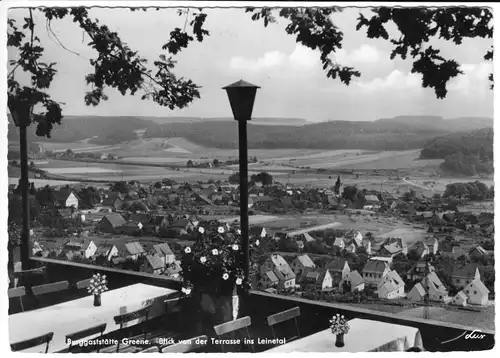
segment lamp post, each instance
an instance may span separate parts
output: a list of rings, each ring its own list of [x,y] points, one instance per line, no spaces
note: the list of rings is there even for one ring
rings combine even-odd
[[[9,97],[8,102],[8,106],[15,124],[19,128],[20,138],[20,153],[21,177],[19,183],[22,195],[22,214],[23,226],[21,236],[20,254],[21,258],[22,269],[25,270],[30,268],[30,255],[29,251],[30,229],[29,187],[28,168],[27,137],[27,127],[30,125],[32,116],[33,106],[29,100],[15,100]]]
[[[234,118],[238,122],[239,152],[240,195],[240,221],[242,240],[242,247],[244,254],[244,273],[246,281],[249,282],[249,267],[250,263],[249,254],[249,229],[248,206],[248,160],[247,137],[247,121],[251,120],[252,113],[257,89],[261,88],[245,81],[241,80],[222,88],[227,92]]]

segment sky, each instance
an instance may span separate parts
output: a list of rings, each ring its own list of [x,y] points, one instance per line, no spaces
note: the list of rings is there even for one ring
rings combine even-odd
[[[85,82],[85,75],[93,70],[88,60],[95,57],[95,52],[86,45],[90,40],[69,18],[52,22],[51,26],[58,40],[48,34],[44,17],[39,14],[35,16],[36,33],[45,48],[45,62],[57,62],[58,73],[49,91],[54,100],[64,103],[63,113],[67,115],[136,116],[232,117],[227,97],[221,87],[242,79],[260,86],[254,106],[253,117],[282,117],[303,118],[310,121],[345,120],[361,120],[366,121],[403,115],[436,115],[446,118],[470,116],[493,117],[493,91],[489,90],[488,75],[492,70],[492,64],[483,60],[485,52],[492,44],[492,40],[465,40],[461,47],[445,41],[435,40],[432,45],[441,49],[443,55],[457,60],[465,74],[451,81],[446,99],[438,100],[432,89],[422,89],[419,75],[411,74],[411,60],[390,60],[391,44],[383,40],[368,39],[365,32],[355,30],[359,12],[369,13],[368,9],[348,8],[333,16],[333,21],[344,33],[343,47],[332,59],[343,65],[352,66],[361,71],[362,75],[347,86],[336,80],[326,78],[319,59],[320,53],[296,44],[295,37],[285,33],[286,20],[281,19],[265,28],[261,22],[253,22],[250,15],[242,9],[205,9],[208,15],[205,28],[212,34],[201,43],[194,43],[173,58],[178,61],[174,74],[191,79],[201,87],[201,99],[195,100],[188,108],[173,111],[147,100],[141,100],[141,95],[123,96],[114,89],[104,90],[110,99],[96,107],[87,107],[84,102],[85,92],[89,90]],[[174,28],[184,26],[185,17],[178,17],[176,8],[133,12],[127,9],[92,8],[90,15],[120,34],[122,40],[152,62],[165,52],[161,48]],[[27,9],[12,9],[8,16],[21,22],[27,13]],[[15,59],[16,54],[9,50],[9,59]],[[396,30],[390,27],[390,34]]]

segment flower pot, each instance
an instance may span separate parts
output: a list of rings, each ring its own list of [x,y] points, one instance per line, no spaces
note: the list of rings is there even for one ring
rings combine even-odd
[[[343,334],[338,334],[336,335],[336,339],[335,346],[341,348],[342,346],[343,348],[345,344],[344,341],[344,334],[342,333]]]
[[[96,294],[95,296],[94,294],[94,306],[101,306],[101,296],[100,294]]]

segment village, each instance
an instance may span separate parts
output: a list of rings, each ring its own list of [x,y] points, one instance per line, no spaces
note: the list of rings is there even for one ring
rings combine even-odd
[[[277,183],[264,185],[254,181],[249,191],[250,235],[259,239],[262,253],[254,263],[256,271],[252,278],[253,288],[273,294],[289,295],[318,300],[356,303],[367,302],[404,302],[415,305],[426,304],[465,306],[477,309],[488,306],[494,298],[493,213],[460,211],[458,204],[468,198],[447,197],[420,198],[411,192],[398,197],[382,192],[359,190],[354,186],[344,185],[339,176],[331,188],[295,188]],[[33,203],[32,255],[36,256],[162,275],[174,280],[180,279],[180,259],[185,247],[192,243],[197,230],[215,220],[226,228],[238,227],[239,201],[238,186],[227,182],[216,182],[189,184],[166,179],[149,185],[133,182],[116,182],[108,189],[79,184],[57,188],[31,188]],[[335,222],[292,230],[271,228],[265,221],[252,223],[252,217],[261,218],[267,215],[310,215],[321,214],[350,215],[354,212],[366,216],[397,218],[428,229],[425,238],[408,245],[403,238],[393,237],[380,238],[371,232],[361,232],[355,225],[338,227]],[[16,186],[10,186],[10,198],[16,197]]]

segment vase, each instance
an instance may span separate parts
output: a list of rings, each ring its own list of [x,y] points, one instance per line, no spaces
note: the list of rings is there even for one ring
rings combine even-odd
[[[99,294],[95,294],[94,297],[94,306],[101,306],[101,295]]]
[[[344,334],[342,333],[336,335],[336,339],[335,346],[341,348],[342,346],[343,348],[345,344],[344,341]]]

